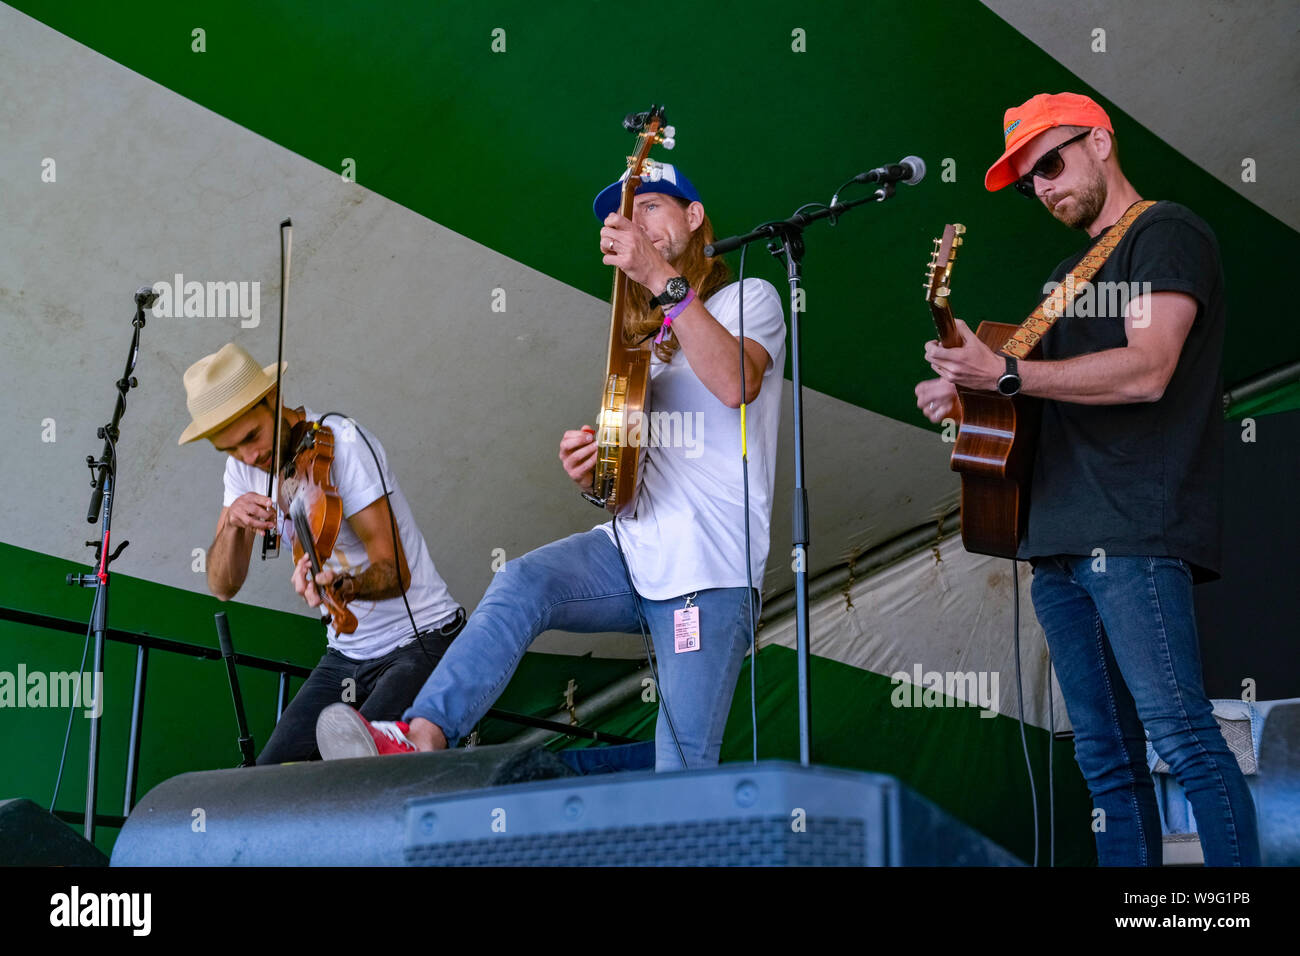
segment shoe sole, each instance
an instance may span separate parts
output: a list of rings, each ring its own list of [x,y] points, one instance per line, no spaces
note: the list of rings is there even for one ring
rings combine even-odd
[[[318,749],[325,760],[379,755],[378,749],[360,714],[350,706],[341,702],[328,705],[319,715],[316,728],[316,737]]]

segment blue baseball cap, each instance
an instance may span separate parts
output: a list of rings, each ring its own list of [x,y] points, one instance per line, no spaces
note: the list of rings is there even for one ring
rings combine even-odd
[[[636,189],[636,194],[649,193],[661,193],[678,197],[691,202],[701,202],[699,194],[691,182],[671,164],[648,161],[649,171],[642,179],[641,185]],[[594,200],[593,210],[597,219],[603,223],[607,216],[619,208],[623,185],[630,172],[626,171],[619,179],[602,190]]]

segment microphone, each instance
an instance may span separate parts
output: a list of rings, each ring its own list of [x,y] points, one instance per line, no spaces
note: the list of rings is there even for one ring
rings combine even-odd
[[[874,182],[885,184],[900,182],[910,185],[914,185],[920,182],[925,176],[926,168],[924,161],[916,156],[907,156],[897,163],[879,167],[857,175],[854,179],[855,182]]]

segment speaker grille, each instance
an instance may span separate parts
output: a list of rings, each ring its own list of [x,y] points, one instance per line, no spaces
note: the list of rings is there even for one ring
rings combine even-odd
[[[475,840],[417,844],[405,848],[406,863],[425,866],[542,866],[577,865],[654,866],[712,865],[863,866],[866,862],[866,830],[863,819],[808,817],[805,832],[794,832],[790,816],[728,818],[517,836],[506,834]]]

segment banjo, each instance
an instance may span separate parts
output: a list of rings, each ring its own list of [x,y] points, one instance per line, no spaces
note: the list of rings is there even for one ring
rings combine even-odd
[[[585,499],[619,517],[634,514],[643,449],[640,434],[650,383],[651,343],[647,340],[630,344],[624,329],[628,303],[628,277],[617,266],[614,271],[608,355],[595,435],[598,451],[592,474],[592,488],[582,494]],[[653,105],[648,112],[628,115],[623,126],[637,135],[637,149],[627,160],[628,173],[623,183],[619,212],[628,219],[632,218],[635,193],[644,180],[657,178],[655,164],[647,158],[652,145],[663,144],[667,150],[673,147],[674,128],[664,125],[664,109]]]

